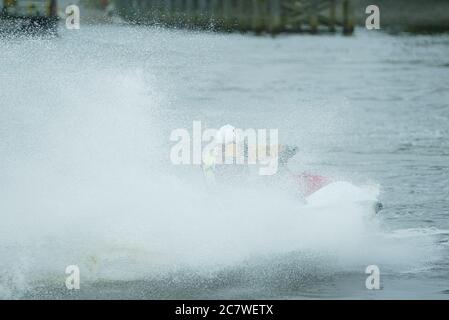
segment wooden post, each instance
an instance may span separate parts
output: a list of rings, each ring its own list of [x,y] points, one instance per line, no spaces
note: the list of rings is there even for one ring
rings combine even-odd
[[[185,0],[185,11],[184,9],[185,18],[184,20],[188,27],[193,27],[195,24],[195,17],[194,0]]]
[[[293,13],[294,14],[290,13],[290,17],[291,21],[289,23],[293,31],[297,32],[301,32],[302,30],[302,23],[301,16],[304,12],[300,2],[293,2],[292,4],[294,7],[295,8]]]
[[[172,23],[172,13],[173,3],[172,5],[173,0],[164,0],[165,4],[164,8],[163,9],[163,20],[164,24],[169,25]]]
[[[329,27],[329,31],[331,32],[335,32],[336,30],[335,26],[336,22],[336,0],[330,0],[330,10]]]
[[[180,24],[180,13],[182,2],[182,0],[171,0],[173,1],[172,6],[172,12],[173,24],[176,26]]]
[[[223,0],[223,8],[222,6],[223,13],[223,17],[224,27],[226,31],[231,31],[232,29],[232,0]]]
[[[210,0],[211,4],[211,20],[214,26],[214,28],[223,28],[223,15],[222,17],[223,9],[223,0]]]
[[[316,2],[314,2],[310,4],[309,12],[309,16],[310,32],[314,34],[317,33],[318,29],[318,23],[319,23],[317,14],[318,14],[317,6]]]
[[[152,10],[153,14],[153,23],[158,24],[162,21],[162,4],[163,0],[153,0],[153,6]]]
[[[281,5],[280,0],[270,0],[269,4],[270,22],[270,31],[273,35],[274,34],[278,33],[281,29]]]
[[[354,25],[353,14],[352,10],[353,10],[350,0],[345,0],[343,3],[343,32],[345,35],[349,35],[353,33],[354,29]]]
[[[243,1],[242,0],[238,0],[237,3],[236,9],[237,15],[237,21],[238,27],[240,31],[247,31],[249,27],[247,11],[247,6],[248,2],[247,0]]]
[[[252,7],[253,5],[252,12],[252,30],[257,34],[262,32],[264,27],[263,20],[263,13],[262,0],[252,0]]]
[[[178,26],[182,25],[183,23],[183,16],[184,4],[184,0],[174,0],[174,5],[173,9],[174,15],[173,13],[174,19],[174,24]]]
[[[209,19],[209,11],[207,5],[208,0],[197,0],[198,2],[197,16],[198,20],[198,24],[202,27],[206,27],[208,23]]]

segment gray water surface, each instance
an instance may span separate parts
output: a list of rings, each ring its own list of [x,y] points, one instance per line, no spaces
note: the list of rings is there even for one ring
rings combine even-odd
[[[449,35],[390,36],[381,32],[358,30],[352,38],[338,35],[259,37],[248,35],[189,32],[140,27],[106,26],[84,26],[78,31],[61,30],[59,38],[24,37],[0,37],[0,216],[0,298],[262,298],[285,299],[322,298],[381,299],[449,298]],[[299,209],[276,193],[269,203],[263,190],[248,191],[250,195],[220,194],[225,211],[211,201],[195,168],[173,168],[169,160],[171,129],[190,128],[194,119],[216,128],[229,123],[241,128],[279,128],[281,142],[299,146],[300,154],[289,164],[292,171],[311,171],[359,183],[375,183],[381,185],[382,214],[361,225],[342,217],[341,224],[312,220],[310,229],[317,239],[295,235],[294,212]],[[81,291],[68,291],[65,287],[65,265],[81,265]],[[370,291],[365,288],[365,267],[374,264],[380,267],[382,290]],[[226,207],[227,198],[243,204]],[[345,211],[338,207],[329,209],[344,217]]]

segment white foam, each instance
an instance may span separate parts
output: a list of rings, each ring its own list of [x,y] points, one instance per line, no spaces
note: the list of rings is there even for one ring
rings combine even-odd
[[[366,194],[346,183],[337,183],[309,198],[314,207],[304,207],[300,200],[281,188],[262,186],[253,187],[233,186],[215,192],[205,187],[200,168],[173,168],[169,162],[169,131],[174,127],[166,118],[157,117],[165,97],[158,89],[157,78],[131,66],[96,65],[98,59],[85,61],[81,59],[86,51],[68,48],[56,57],[62,61],[54,69],[47,53],[58,52],[55,43],[38,42],[33,50],[21,50],[21,44],[11,44],[2,51],[12,64],[7,81],[1,81],[2,101],[0,155],[0,190],[2,197],[0,204],[0,297],[18,296],[39,281],[63,283],[66,265],[77,264],[81,269],[83,281],[140,279],[186,266],[202,270],[238,264],[253,256],[274,256],[278,258],[284,254],[305,252],[332,258],[333,263],[319,266],[330,271],[363,270],[362,266],[370,264],[384,264],[393,269],[410,269],[433,257],[427,239],[399,241],[385,236],[379,222],[347,197],[365,198]],[[308,124],[321,134],[323,124]],[[109,57],[94,49],[87,47],[104,59]],[[17,73],[27,77],[12,76]]]

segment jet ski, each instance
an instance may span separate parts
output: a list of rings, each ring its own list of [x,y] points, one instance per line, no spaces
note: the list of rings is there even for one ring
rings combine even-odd
[[[300,174],[294,174],[288,169],[287,164],[290,159],[297,154],[299,148],[290,146],[282,146],[279,153],[279,162],[296,181],[301,196],[306,205],[312,207],[320,207],[336,205],[343,202],[354,203],[370,210],[377,214],[383,209],[383,205],[378,199],[380,192],[380,187],[377,185],[362,185],[358,186],[346,181],[342,181],[329,177],[305,172]]]
[[[306,172],[300,174],[296,174],[291,171],[288,166],[288,162],[298,153],[299,148],[295,146],[285,145],[278,145],[278,149],[277,153],[279,168],[278,172],[273,176],[268,176],[263,179],[276,179],[276,177],[289,177],[295,179],[294,184],[297,185],[302,202],[307,206],[312,207],[320,207],[341,205],[342,201],[346,203],[356,204],[373,211],[375,213],[379,213],[383,208],[382,203],[378,201],[379,191],[379,186],[371,185],[358,186],[346,181],[341,181],[329,177]],[[203,172],[207,183],[211,186],[216,186],[218,181],[231,181],[233,177],[238,181],[245,180],[248,174],[243,166],[215,165],[215,156],[212,156],[209,162],[205,161],[203,165]],[[244,148],[244,155],[247,159],[249,147],[245,143]],[[232,137],[234,133],[232,125],[229,130]]]
[[[380,193],[380,189],[378,185],[362,185],[358,186],[346,181],[339,181],[323,176],[304,173],[297,176],[299,183],[300,193],[304,199],[305,205],[309,207],[321,207],[334,206],[343,203],[352,203],[372,211],[377,214],[383,209],[383,205],[378,199]]]

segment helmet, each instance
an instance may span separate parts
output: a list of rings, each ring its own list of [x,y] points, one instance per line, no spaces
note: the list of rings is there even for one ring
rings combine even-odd
[[[235,127],[229,124],[226,125],[221,127],[217,132],[215,136],[215,143],[218,144],[228,143],[235,142],[236,136]]]

